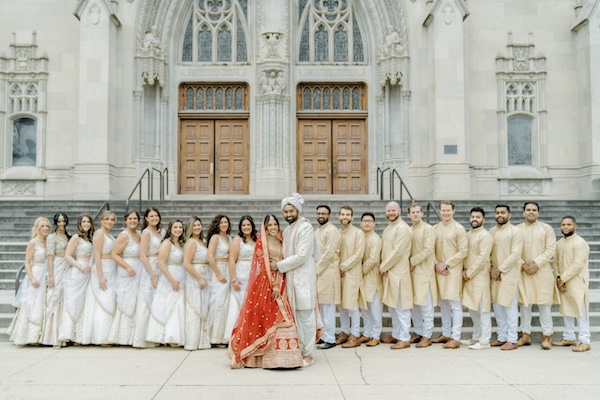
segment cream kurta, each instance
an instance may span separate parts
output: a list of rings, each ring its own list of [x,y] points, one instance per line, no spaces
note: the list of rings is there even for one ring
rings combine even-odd
[[[435,232],[432,226],[422,221],[417,225],[411,227],[412,235],[412,245],[411,250],[410,263],[414,268],[411,273],[413,292],[413,300],[416,305],[423,306],[427,306],[428,293],[431,289],[432,304],[437,306],[437,294],[435,272]]]
[[[321,258],[316,262],[317,277],[318,300],[320,304],[337,304],[341,304],[341,280],[339,268],[339,262],[341,235],[339,230],[332,223],[328,222],[315,230],[315,234],[319,247]]]
[[[560,293],[560,312],[563,316],[578,317],[582,317],[581,310],[584,303],[589,317],[589,270],[588,268],[590,248],[586,241],[575,233],[571,237],[560,239],[556,246],[556,255],[554,261],[554,269],[556,273],[566,285],[567,289],[565,293]]]
[[[351,224],[348,228],[340,230],[342,240],[340,246],[340,271],[344,274],[341,280],[342,296],[341,307],[345,309],[352,310],[357,307],[360,287],[362,280],[362,261],[365,249],[365,239],[364,234],[361,230]]]
[[[468,251],[468,242],[465,228],[454,219],[446,223],[440,222],[434,226],[436,240],[435,243],[435,253],[436,263],[445,263],[448,265],[449,275],[443,275],[436,273],[436,277],[439,299],[447,300],[460,301],[462,293],[462,281],[463,262],[467,255]]]
[[[377,292],[381,300],[383,297],[383,280],[379,270],[381,259],[382,240],[376,232],[372,231],[372,232],[365,234],[365,250],[362,262],[362,280],[359,295],[359,307],[365,309],[367,308],[367,302],[373,302],[375,294]]]
[[[404,309],[411,309],[413,305],[412,285],[411,281],[409,260],[411,248],[411,231],[409,227],[399,216],[397,220],[389,224],[384,230],[382,240],[382,249],[380,270],[389,274],[383,277],[384,293],[382,302],[389,307],[397,308],[398,304],[399,291],[401,286],[401,307]]]
[[[491,312],[491,298],[489,269],[492,249],[494,242],[492,236],[483,226],[475,229],[471,229],[467,234],[469,247],[468,255],[464,262],[465,272],[469,279],[463,286],[463,305],[469,309],[487,312]],[[482,310],[479,310],[480,303],[482,303]]]
[[[509,222],[503,225],[491,228],[489,232],[492,236],[494,242],[491,259],[492,266],[500,270],[501,281],[491,280],[491,286],[492,302],[496,303],[505,307],[509,307],[512,305],[517,288],[519,288],[520,298],[524,298],[521,288],[520,277],[520,258],[522,250],[523,242],[521,230]]]
[[[533,275],[529,275],[522,269],[521,276],[524,294],[529,305],[536,304],[550,305],[558,303],[558,291],[556,286],[551,264],[551,260],[555,253],[556,237],[553,229],[547,224],[537,221],[532,224],[523,223],[517,226],[522,231],[523,243],[523,247],[520,264],[535,262],[538,267],[537,272]]]

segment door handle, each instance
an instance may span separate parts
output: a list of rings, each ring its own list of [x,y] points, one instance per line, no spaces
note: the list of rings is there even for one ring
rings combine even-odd
[[[214,174],[214,164],[215,163],[211,162],[209,168],[209,172],[211,175]]]

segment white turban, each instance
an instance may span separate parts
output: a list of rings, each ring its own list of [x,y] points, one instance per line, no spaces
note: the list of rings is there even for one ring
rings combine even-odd
[[[304,204],[304,200],[302,196],[298,193],[293,193],[292,195],[283,199],[281,203],[281,210],[283,211],[284,207],[289,204],[296,208],[300,214],[302,211],[302,205]]]

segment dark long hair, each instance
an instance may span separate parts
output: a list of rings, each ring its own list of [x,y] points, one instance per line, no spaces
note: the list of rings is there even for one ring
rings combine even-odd
[[[246,243],[246,237],[242,231],[242,223],[246,220],[250,222],[252,229],[250,235],[251,239],[255,241],[257,240],[257,232],[255,224],[252,217],[248,215],[245,215],[240,218],[238,230],[238,234],[241,238],[244,243]]]
[[[56,232],[57,231],[58,223],[61,216],[63,218],[65,222],[65,226],[64,231],[66,236],[69,241],[71,237],[72,236],[68,233],[67,228],[69,220],[67,214],[63,213],[64,212],[59,212],[54,215],[53,220],[55,228],[54,232]]]
[[[228,235],[230,234],[232,227],[231,228],[231,223],[229,217],[223,214],[219,214],[215,216],[211,222],[207,231],[207,244],[209,243],[212,236],[216,234],[219,234],[219,226],[222,219],[222,218],[226,218],[228,222],[228,229],[226,233]]]
[[[161,215],[158,209],[154,207],[148,207],[144,214],[141,231],[142,231],[147,227],[149,226],[147,220],[146,222],[146,217],[148,216],[151,211],[153,211],[157,213],[159,218],[159,222],[157,225],[157,229],[159,232],[162,226],[161,223]]]
[[[175,223],[181,223],[182,225],[182,233],[178,239],[179,244],[182,245],[185,243],[185,231],[184,226],[182,221],[178,219],[176,219],[170,221],[167,228],[167,231],[163,240],[168,240],[172,243],[174,244],[173,240],[172,239],[171,232],[172,228]]]
[[[267,214],[269,215],[266,215],[263,221],[263,224],[265,228],[266,231],[268,224],[268,223],[270,220],[274,220],[277,224],[279,228],[279,229],[281,233],[281,227],[280,223],[278,219],[275,215],[271,214]]]
[[[92,215],[86,214],[88,213],[83,213],[78,217],[77,224],[77,233],[79,237],[91,243],[92,243],[95,229],[93,220],[91,216]],[[90,228],[88,232],[86,232],[83,230],[81,225],[83,218],[88,218],[90,222]]]

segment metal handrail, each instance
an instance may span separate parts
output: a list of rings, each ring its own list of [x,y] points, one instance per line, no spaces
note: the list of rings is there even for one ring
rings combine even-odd
[[[165,194],[168,195],[169,193],[168,187],[169,183],[169,172],[168,167],[165,167],[162,172],[162,174],[165,178],[164,179],[164,185],[165,183],[164,190]],[[161,196],[161,200],[164,200],[164,194]]]
[[[403,199],[403,189],[405,190],[409,197],[412,204],[414,201],[414,199],[410,192],[406,186],[402,178],[399,174],[395,168],[391,170],[390,175],[391,184],[390,182],[391,197],[395,194],[394,179],[394,175],[399,179],[400,183],[400,189],[399,198],[400,196],[399,202],[402,209]]]
[[[380,195],[380,200],[383,200],[384,196],[383,183],[383,175],[386,171],[390,170],[390,167],[387,168],[382,170],[379,166],[377,169],[377,188]]]
[[[159,198],[160,200],[164,200],[164,188],[163,175],[162,171],[154,167],[152,167],[151,176],[150,183],[151,181],[151,186],[150,193],[152,194],[152,198],[153,200],[154,192],[154,171],[156,171],[159,175]]]
[[[25,268],[25,267],[24,263],[19,269],[16,274],[15,283],[15,297],[17,293],[20,286],[21,277],[22,273]]]
[[[96,213],[93,218],[93,220],[94,222],[106,207],[106,210],[110,210],[110,205],[108,200],[106,201],[105,201]]]
[[[438,218],[438,220],[441,220],[441,216],[435,206],[430,202],[428,202],[426,208],[426,222],[430,224],[430,210],[433,210],[436,215]]]
[[[132,191],[126,201],[126,210],[128,210],[130,201],[137,189],[139,188],[139,200],[138,198],[139,203],[138,210],[142,210],[142,192],[141,183],[144,177],[147,175],[148,181],[148,199],[152,198],[151,197],[151,172],[149,168],[146,168],[138,180]]]

